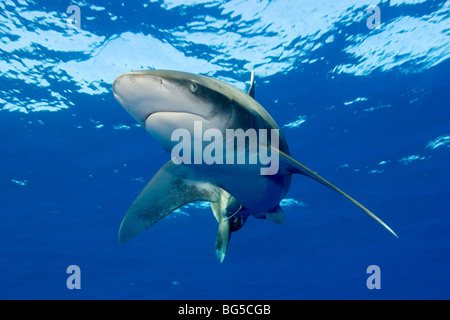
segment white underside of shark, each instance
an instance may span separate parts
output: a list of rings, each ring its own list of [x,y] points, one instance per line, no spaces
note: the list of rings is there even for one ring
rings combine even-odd
[[[393,234],[397,236],[389,227],[371,212],[351,197],[303,165],[291,158],[286,140],[280,131],[277,150],[268,145],[268,150],[279,153],[279,169],[275,175],[261,175],[261,164],[176,164],[171,160],[159,170],[134,201],[123,220],[119,232],[119,242],[126,242],[182,206],[195,201],[209,201],[219,227],[216,243],[216,254],[220,262],[224,260],[232,232],[241,228],[249,216],[271,220],[279,224],[285,224],[285,217],[279,205],[290,187],[292,174],[303,174],[343,195],[375,219]],[[225,134],[227,129],[279,129],[277,125],[267,112],[254,98],[254,77],[253,73],[249,92],[245,93],[226,83],[209,77],[176,71],[160,70],[150,70],[125,73],[116,78],[113,84],[113,92],[119,103],[170,153],[176,143],[170,139],[174,130],[182,128],[194,134],[194,122],[201,122],[203,129],[214,128]]]

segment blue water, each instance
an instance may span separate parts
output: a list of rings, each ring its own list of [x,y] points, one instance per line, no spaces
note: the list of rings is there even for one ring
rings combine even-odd
[[[450,1],[399,0],[385,1],[326,1],[268,0],[232,1],[195,0],[186,5],[183,0],[122,1],[40,1],[8,0],[0,2],[0,214],[0,299],[450,299],[450,174],[448,167],[450,156]],[[256,72],[256,98],[279,124],[289,144],[292,156],[347,192],[373,211],[399,235],[399,240],[347,200],[304,176],[295,176],[282,206],[287,222],[284,227],[265,220],[249,219],[242,229],[233,234],[225,262],[219,264],[213,251],[218,226],[207,204],[197,202],[175,212],[126,244],[118,244],[117,233],[124,214],[141,189],[169,158],[169,154],[127,115],[111,94],[113,78],[127,71],[153,68],[181,70],[216,77],[244,90],[248,89],[251,69]],[[81,289],[68,290],[66,268],[75,264],[81,269]],[[379,265],[381,289],[367,289],[368,266]],[[365,11],[372,4],[379,4],[381,25],[372,30],[365,24],[372,14]],[[69,28],[67,8],[72,3],[80,8],[80,29]]]

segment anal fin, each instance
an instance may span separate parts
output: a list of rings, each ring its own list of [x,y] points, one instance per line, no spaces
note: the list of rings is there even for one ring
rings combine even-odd
[[[265,212],[258,213],[258,214],[253,216],[259,219],[266,219],[271,221],[277,224],[284,225],[286,222],[285,216],[282,210],[279,205],[269,211]]]
[[[266,213],[266,219],[274,222],[281,225],[285,225],[286,221],[285,216],[282,210],[279,205],[272,210]]]

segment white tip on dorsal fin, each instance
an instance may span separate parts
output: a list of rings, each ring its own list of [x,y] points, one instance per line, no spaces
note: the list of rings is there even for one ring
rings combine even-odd
[[[251,75],[250,87],[248,91],[248,95],[249,95],[253,98],[255,98],[255,92],[254,75],[254,70],[253,72],[252,70]]]

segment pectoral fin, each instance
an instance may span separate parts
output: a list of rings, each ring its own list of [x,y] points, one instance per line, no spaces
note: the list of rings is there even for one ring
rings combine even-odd
[[[206,201],[215,202],[219,200],[219,188],[212,184],[201,180],[194,174],[190,168],[182,164],[176,165],[170,160],[164,167],[160,169],[145,187],[134,201],[124,218],[121,224],[118,237],[120,243],[128,241],[175,210],[186,204],[196,201]]]
[[[226,191],[222,189],[219,189],[219,201],[211,204],[211,208],[219,224],[215,247],[216,255],[219,261],[223,262],[227,251],[231,236],[231,231],[237,231],[244,224],[246,219],[238,215],[242,208],[242,206],[239,201]]]
[[[288,155],[278,150],[280,158],[280,167],[287,172],[292,174],[297,173],[307,176],[333,190],[340,194],[349,200],[377,221],[396,237],[398,238],[395,232],[380,219],[376,216],[370,211],[357,201],[341,190],[317,174],[305,166],[295,160]]]
[[[216,255],[220,263],[222,263],[225,257],[228,247],[231,235],[230,226],[230,221],[228,220],[223,219],[223,220],[219,222],[219,227],[217,235],[215,247]]]

